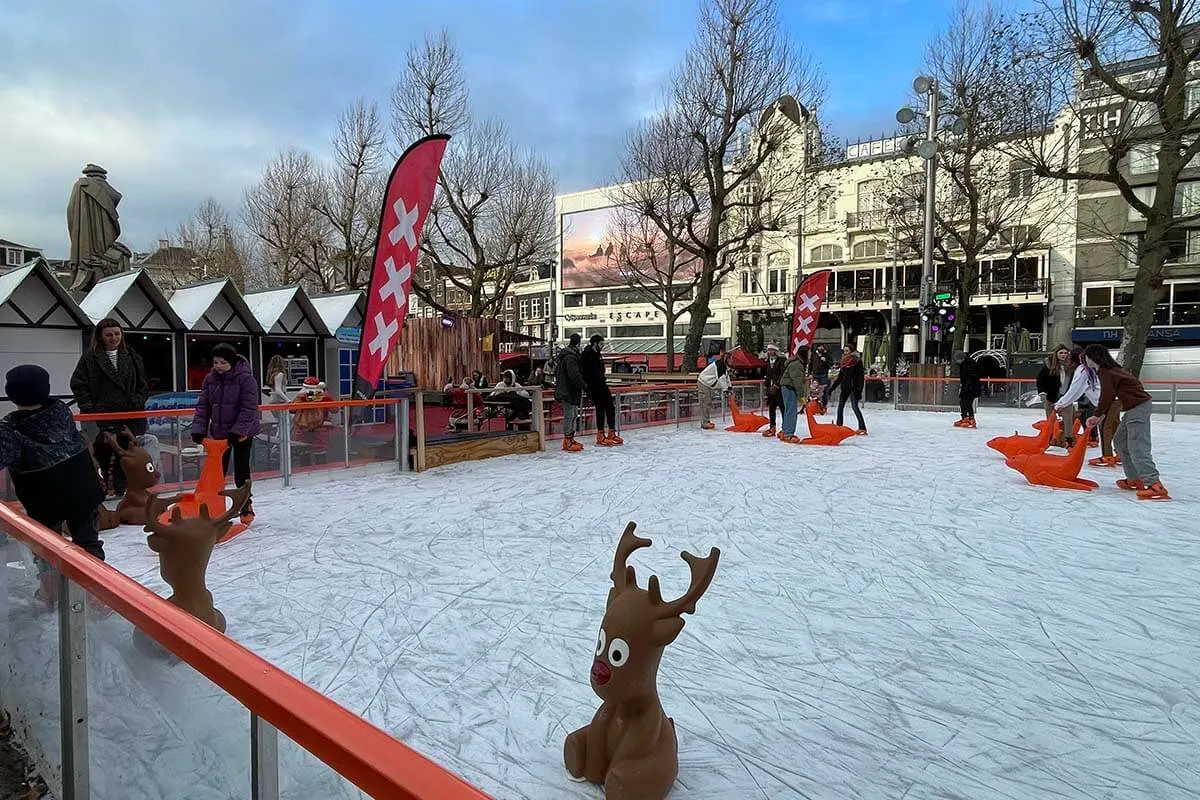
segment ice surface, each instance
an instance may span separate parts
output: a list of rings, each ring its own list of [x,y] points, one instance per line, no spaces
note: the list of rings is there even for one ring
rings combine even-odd
[[[1103,488],[1090,494],[1030,487],[983,443],[991,436],[1031,431],[1032,413],[981,411],[978,431],[953,430],[951,416],[866,408],[871,435],[831,449],[790,446],[754,435],[667,428],[630,431],[625,447],[505,458],[447,467],[419,475],[372,476],[257,494],[254,529],[216,549],[208,581],[234,638],[498,798],[600,798],[600,789],[569,781],[562,765],[563,738],[589,720],[598,703],[587,681],[616,540],[629,519],[656,544],[633,557],[642,580],[654,570],[669,597],[686,587],[688,572],[677,551],[722,547],[722,559],[712,586],[661,664],[662,704],[679,729],[681,772],[672,797],[735,800],[755,798],[1195,798],[1200,793],[1200,591],[1197,587],[1200,420],[1154,421],[1155,455],[1174,502],[1144,503],[1112,487],[1113,471],[1084,468]],[[164,588],[142,533],[126,528],[106,534],[109,561],[160,592]],[[115,684],[159,679],[127,649],[112,648],[106,679]],[[217,745],[201,741],[174,756],[196,773],[218,768]],[[174,715],[196,695],[153,690]],[[160,750],[137,740],[124,749],[129,759],[153,759]],[[230,745],[227,769],[242,775],[241,748]],[[320,797],[358,796],[329,786]],[[181,785],[163,798],[197,796]],[[192,714],[219,713],[193,700]],[[151,775],[151,764],[126,771]]]

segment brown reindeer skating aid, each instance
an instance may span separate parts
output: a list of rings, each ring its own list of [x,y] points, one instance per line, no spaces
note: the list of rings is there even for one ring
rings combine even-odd
[[[221,495],[233,501],[230,509],[210,518],[207,506],[201,506],[199,516],[184,518],[178,506],[172,510],[169,525],[160,521],[160,515],[180,497],[161,497],[151,494],[145,527],[149,548],[159,555],[161,576],[175,591],[167,600],[224,634],[227,620],[214,606],[211,592],[206,588],[206,571],[215,543],[229,528],[250,495],[250,481],[235,491],[222,491]]]
[[[159,482],[160,476],[149,453],[137,443],[137,439],[126,426],[122,434],[132,443],[129,448],[121,448],[119,437],[107,432],[103,434],[110,447],[119,455],[120,466],[126,477],[127,489],[116,509],[111,511],[101,505],[99,512],[99,530],[108,530],[123,524],[136,525],[145,525],[147,521],[147,509],[150,499],[149,489]]]
[[[636,524],[629,522],[617,546],[606,609],[599,634],[590,676],[592,689],[603,701],[590,724],[569,734],[564,745],[565,766],[572,777],[604,785],[606,800],[662,800],[668,796],[678,772],[677,742],[673,721],[663,712],[657,689],[657,674],[664,648],[674,641],[684,627],[683,613],[695,613],[696,603],[711,583],[721,553],[715,546],[704,559],[683,551],[691,572],[691,585],[681,598],[671,602],[663,602],[657,576],[650,576],[646,591],[637,586],[634,568],[626,564],[631,552],[651,545],[651,541],[634,535]]]

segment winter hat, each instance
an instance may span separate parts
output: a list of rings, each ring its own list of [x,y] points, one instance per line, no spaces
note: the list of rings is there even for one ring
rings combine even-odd
[[[775,351],[779,351],[777,345],[773,343],[769,343],[766,347],[767,352]]]
[[[235,348],[231,345],[227,343],[220,343],[213,347],[210,355],[214,358],[220,358],[231,364],[236,364],[240,357]]]
[[[15,367],[7,372],[6,379],[5,392],[11,402],[19,406],[42,406],[49,402],[51,393],[49,373],[39,365],[26,364]]]

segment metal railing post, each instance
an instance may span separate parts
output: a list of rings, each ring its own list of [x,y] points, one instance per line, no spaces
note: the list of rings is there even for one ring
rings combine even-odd
[[[892,406],[893,410],[898,410],[899,406],[899,380],[898,376],[894,375],[892,377]]]
[[[409,471],[409,455],[411,444],[409,436],[410,424],[410,399],[406,397],[401,397],[397,417],[398,434],[397,439],[397,446],[400,462],[400,471],[405,472]]]
[[[342,408],[343,424],[343,438],[344,460],[344,466],[348,468],[350,464],[350,443],[351,407],[346,406]]]
[[[179,485],[182,486],[184,482],[183,438],[181,418],[177,417],[172,417],[175,433],[175,458]]]
[[[279,800],[278,733],[274,727],[250,711],[251,782],[251,800]]]
[[[1177,409],[1178,385],[1173,383],[1171,386],[1170,397],[1170,421],[1176,421]]]
[[[680,418],[681,414],[680,403],[680,394],[678,388],[673,391],[673,403],[675,423],[677,430],[680,426]]]
[[[291,410],[283,410],[281,414],[279,427],[280,435],[279,449],[280,453],[280,465],[283,487],[290,487],[292,476],[291,429]]]
[[[63,800],[87,800],[90,796],[88,729],[89,725],[87,683],[85,592],[64,574],[59,574],[59,657],[61,749]]]

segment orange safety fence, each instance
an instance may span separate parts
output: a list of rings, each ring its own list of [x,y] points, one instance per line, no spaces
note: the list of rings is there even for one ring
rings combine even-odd
[[[222,689],[370,796],[399,800],[485,800],[489,796],[330,699],[165,600],[127,576],[6,505],[0,503],[0,528],[21,542],[71,580]]]

